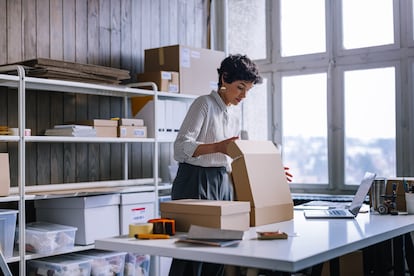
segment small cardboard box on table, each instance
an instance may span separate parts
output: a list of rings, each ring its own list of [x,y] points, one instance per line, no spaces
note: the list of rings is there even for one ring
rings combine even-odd
[[[187,232],[192,224],[202,226],[221,229],[240,230],[246,231],[249,227],[249,218],[250,202],[234,201],[206,200],[199,199],[179,199],[160,203],[161,217],[174,219],[177,232],[178,231]]]
[[[251,202],[250,222],[250,226],[256,226],[284,221],[293,219],[293,202],[282,162],[280,153],[276,146],[270,141],[260,141],[236,140],[228,145],[227,152],[233,159],[232,164],[232,175],[234,184],[236,200]]]

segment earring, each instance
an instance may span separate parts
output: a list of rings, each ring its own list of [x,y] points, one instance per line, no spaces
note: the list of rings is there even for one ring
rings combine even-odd
[[[226,87],[225,86],[221,86],[220,89],[222,91],[226,90]]]

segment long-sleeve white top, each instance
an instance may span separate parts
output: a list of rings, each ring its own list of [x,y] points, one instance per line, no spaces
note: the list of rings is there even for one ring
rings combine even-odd
[[[216,91],[212,91],[210,94],[201,96],[194,100],[181,126],[180,130],[174,143],[174,156],[175,160],[198,166],[207,167],[217,167],[224,166],[229,169],[229,157],[221,153],[216,153],[201,155],[197,157],[193,157],[194,152],[199,144],[218,142],[235,136],[239,136],[240,132],[240,126],[239,113],[241,111],[233,106],[226,106]]]

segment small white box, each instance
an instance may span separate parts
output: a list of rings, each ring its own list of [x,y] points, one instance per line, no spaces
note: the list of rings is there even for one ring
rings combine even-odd
[[[16,222],[16,218],[18,211],[14,210],[2,209],[0,209],[0,247],[2,250],[3,254],[5,258],[12,257],[13,251],[13,245],[15,236]]]
[[[110,275],[123,276],[125,267],[125,260],[126,252],[117,252],[101,250],[93,249],[91,250],[74,253],[70,254],[81,256],[88,258],[91,264],[91,276],[103,276]]]
[[[43,254],[50,254],[54,253],[63,252],[74,247],[75,235],[77,228],[75,227],[64,225],[39,221],[37,222],[26,223],[26,250],[31,252]],[[17,239],[15,243],[19,243],[19,239]],[[17,228],[17,233],[19,232]]]
[[[91,265],[89,260],[80,256],[76,256],[60,255],[34,260],[29,260],[27,263],[27,275],[51,275],[70,276],[74,275],[79,276],[90,276],[91,270]]]
[[[138,223],[146,223],[150,219],[155,217],[155,192],[142,192],[140,193],[127,193],[121,194],[120,201],[120,231],[121,235],[126,235],[129,231],[129,224]]]
[[[35,201],[36,215],[39,221],[41,220],[73,226],[78,228],[75,240],[75,244],[84,245],[93,244],[96,239],[111,237],[119,235],[119,212],[120,194],[105,195],[81,197],[76,197],[40,200]]]

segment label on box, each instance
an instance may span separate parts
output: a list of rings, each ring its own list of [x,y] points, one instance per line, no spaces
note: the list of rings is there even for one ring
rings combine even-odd
[[[146,208],[144,207],[141,207],[137,208],[132,208],[130,213],[131,215],[130,220],[132,223],[136,223],[145,222],[147,221],[146,216]]]
[[[136,137],[144,137],[145,135],[145,130],[143,129],[142,129],[137,128],[133,129],[133,135]]]
[[[178,93],[179,90],[178,85],[173,84],[169,84],[168,87],[168,92],[177,93]],[[216,86],[217,88],[217,85]]]
[[[190,68],[191,66],[190,52],[191,52],[189,48],[184,48],[184,46],[181,50],[180,57],[180,64],[181,66],[186,68]]]
[[[166,71],[162,71],[161,74],[161,78],[166,80],[170,80],[172,79],[172,75],[171,72]]]

